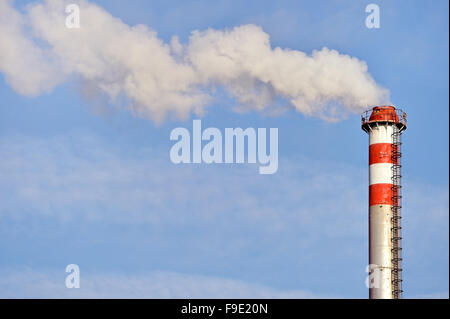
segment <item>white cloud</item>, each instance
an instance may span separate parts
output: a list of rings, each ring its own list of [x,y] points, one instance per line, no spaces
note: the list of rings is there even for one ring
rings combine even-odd
[[[427,294],[425,294],[413,296],[409,299],[448,299],[449,297],[449,293],[448,291],[446,292],[439,292]]]
[[[0,7],[0,32],[5,35],[0,38],[0,70],[15,90],[21,94],[34,95],[50,90],[73,75],[111,97],[112,102],[123,95],[127,98],[134,113],[160,121],[170,112],[184,119],[192,112],[201,115],[214,96],[214,87],[222,87],[246,109],[265,110],[281,98],[289,105],[305,115],[321,117],[328,120],[338,120],[350,112],[359,112],[374,104],[389,103],[388,91],[377,85],[369,73],[366,63],[357,59],[326,48],[314,52],[310,55],[300,51],[271,47],[269,35],[256,25],[245,25],[225,30],[193,31],[187,44],[181,45],[175,36],[169,44],[164,43],[152,29],[142,25],[130,27],[95,4],[80,0],[81,29],[68,29],[65,25],[65,5],[74,1],[56,0],[48,0],[28,6],[24,15],[12,8],[11,1],[3,1]]]
[[[79,217],[89,220],[105,220],[126,223],[176,224],[181,225],[190,224],[194,220],[206,224],[212,221],[228,224],[235,222],[251,225],[263,231],[275,232],[296,231],[311,233],[311,228],[315,229],[315,236],[361,236],[363,232],[363,220],[359,214],[366,209],[361,197],[365,196],[364,172],[348,167],[329,168],[322,163],[313,164],[304,158],[284,160],[279,172],[269,178],[259,176],[256,165],[175,165],[170,162],[167,151],[155,149],[141,150],[139,154],[124,155],[95,138],[80,135],[69,139],[64,137],[49,139],[27,138],[0,139],[0,154],[2,161],[0,168],[0,188],[6,197],[0,203],[0,216],[13,217],[22,214],[41,215],[63,220]],[[323,224],[323,220],[332,218],[333,224]]]
[[[108,273],[104,274],[86,274],[80,271],[80,289],[69,289],[65,287],[65,278],[67,274],[63,271],[35,271],[28,268],[20,270],[2,270],[0,274],[0,298],[118,298],[162,298],[167,299],[180,298],[185,299],[212,298],[216,299],[229,298],[326,298],[326,296],[317,295],[308,291],[298,290],[281,290],[237,280],[224,278],[164,272],[154,272],[147,274],[126,276],[126,275]]]

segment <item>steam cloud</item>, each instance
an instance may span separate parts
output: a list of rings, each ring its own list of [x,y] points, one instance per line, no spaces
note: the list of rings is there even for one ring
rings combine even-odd
[[[71,78],[76,77],[108,96],[112,101],[125,96],[132,111],[142,116],[161,122],[169,113],[186,119],[192,112],[201,116],[206,106],[213,102],[215,88],[224,88],[238,103],[242,108],[262,110],[269,108],[281,100],[307,116],[318,116],[328,120],[338,120],[342,114],[362,111],[371,105],[389,102],[388,91],[378,86],[368,72],[366,63],[357,59],[326,48],[314,52],[310,55],[299,51],[271,47],[269,36],[257,25],[245,25],[226,30],[193,31],[187,44],[181,44],[175,35],[169,43],[164,43],[153,30],[143,25],[130,27],[98,6],[87,1],[80,1],[81,29],[68,29],[65,24],[66,16],[65,6],[74,1],[50,0],[29,5],[23,14],[14,8],[12,0],[0,0],[0,70],[9,84],[20,94],[34,96],[50,91],[56,86]]]

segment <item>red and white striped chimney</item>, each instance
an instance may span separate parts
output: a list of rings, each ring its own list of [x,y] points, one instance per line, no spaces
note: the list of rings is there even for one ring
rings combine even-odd
[[[400,224],[401,214],[401,165],[400,161],[401,155],[401,134],[406,128],[406,113],[392,106],[377,106],[362,115],[362,129],[369,134],[369,265],[371,282],[369,289],[369,298],[374,299],[396,299],[401,298],[402,289],[401,268],[401,228]]]

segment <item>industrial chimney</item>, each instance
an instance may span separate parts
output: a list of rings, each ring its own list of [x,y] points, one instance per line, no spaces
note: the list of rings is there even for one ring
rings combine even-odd
[[[369,134],[369,264],[371,283],[369,287],[369,299],[400,299],[402,294],[401,263],[401,163],[401,134],[407,128],[406,113],[392,106],[378,106],[362,114],[362,129]]]

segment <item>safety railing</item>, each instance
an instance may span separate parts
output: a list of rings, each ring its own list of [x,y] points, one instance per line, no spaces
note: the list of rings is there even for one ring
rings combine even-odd
[[[399,109],[393,109],[385,107],[378,107],[378,110],[371,109],[364,112],[361,116],[361,121],[362,125],[369,123],[376,122],[392,122],[396,123],[401,124],[406,127],[407,123],[407,114],[403,110]]]

